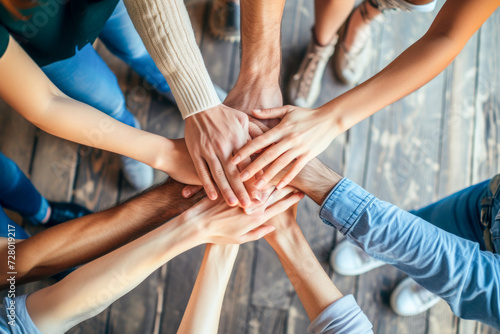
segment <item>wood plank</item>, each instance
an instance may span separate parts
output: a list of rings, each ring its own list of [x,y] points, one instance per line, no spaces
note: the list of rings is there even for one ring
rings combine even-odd
[[[283,334],[287,333],[286,326],[286,322],[287,312],[283,310],[279,309],[268,308],[255,306],[252,306],[250,310],[249,320],[247,333],[252,334]]]
[[[373,118],[365,188],[380,198],[405,208],[412,208],[432,200],[433,196],[433,186],[438,168],[438,143],[433,141],[432,134],[441,130],[441,116],[443,76],[440,75],[418,91],[380,111]],[[426,314],[404,318],[396,316],[388,305],[390,295],[396,285],[405,275],[394,268],[385,266],[360,277],[357,298],[360,305],[374,325],[374,331],[381,333],[423,333],[426,329]],[[435,14],[407,13],[389,13],[384,22],[380,46],[380,68],[384,67],[411,44],[424,34]],[[413,29],[402,30],[397,27],[410,26]]]
[[[29,122],[7,105],[4,101],[0,100],[0,151],[7,157],[14,161],[25,175],[29,178],[32,159],[39,130]],[[4,209],[8,217],[21,226],[26,223],[18,213]]]
[[[38,131],[36,127],[11,108],[4,102],[0,99],[0,151],[6,156],[14,161],[25,174],[29,177],[33,152]]]
[[[201,245],[186,252],[172,259],[167,265],[167,277],[166,288],[164,296],[163,313],[160,325],[160,333],[165,334],[176,333],[179,326],[193,288],[202,260],[205,246]]]
[[[455,60],[445,71],[445,98],[443,112],[443,124],[442,133],[435,132],[434,137],[441,136],[440,170],[437,185],[437,197],[442,198],[470,185],[472,173],[471,164],[472,159],[474,123],[477,71],[476,67],[478,46],[478,37],[476,33]]]
[[[474,147],[472,165],[473,174],[472,183],[475,184],[498,173],[500,164],[500,116],[498,91],[500,86],[500,50],[498,46],[500,41],[500,32],[498,28],[500,24],[500,14],[498,9],[485,23],[480,30],[479,43],[479,62],[476,99],[475,103],[476,109],[474,140]]]
[[[453,334],[457,333],[458,329],[458,323],[459,319],[453,314],[449,306],[444,301],[440,301],[440,302],[429,310],[427,316],[428,320],[428,324],[427,333],[432,334],[432,333],[439,334]]]

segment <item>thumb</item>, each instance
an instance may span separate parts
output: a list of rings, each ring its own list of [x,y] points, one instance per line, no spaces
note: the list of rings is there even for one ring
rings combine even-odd
[[[286,106],[278,107],[274,108],[262,109],[263,110],[257,109],[252,110],[252,114],[257,118],[262,119],[266,119],[281,118],[285,116],[291,109],[291,106]]]

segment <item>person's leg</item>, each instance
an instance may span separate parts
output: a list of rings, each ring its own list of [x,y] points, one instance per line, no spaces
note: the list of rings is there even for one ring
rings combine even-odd
[[[365,0],[353,11],[342,28],[339,32],[339,42],[335,51],[334,62],[334,68],[337,78],[342,82],[348,84],[354,84],[360,81],[364,72],[368,65],[371,58],[371,29],[370,24],[377,18],[381,17],[382,12],[392,9],[407,11],[428,12],[434,9],[436,0],[411,0],[411,2],[404,0]]]
[[[42,69],[52,82],[64,93],[74,99],[89,105],[128,125],[138,128],[140,128],[140,124],[126,107],[125,98],[121,90],[116,77],[107,65],[97,53],[92,46],[88,44],[76,53],[73,57],[44,66]],[[122,156],[123,169],[125,178],[137,189],[142,190],[152,185],[154,178],[153,168],[130,158]]]
[[[129,16],[123,1],[119,1],[113,13],[106,23],[100,34],[99,38],[112,53],[128,64],[155,89],[161,93],[166,93],[171,90],[164,77],[159,70],[146,49]]]
[[[354,4],[354,0],[340,1],[342,0],[315,0],[315,24],[311,31],[311,39],[305,54],[297,71],[291,78],[287,91],[289,103],[300,107],[311,108],[317,100],[321,90],[321,81],[327,64],[334,51],[335,46],[337,42],[337,31],[351,11]]]
[[[4,207],[17,212],[32,223],[39,223],[46,222],[50,215],[50,207],[48,202],[35,188],[31,182],[24,174],[15,163],[0,152],[0,205]]]
[[[446,231],[466,239],[479,243],[481,249],[484,250],[485,246],[480,220],[481,200],[487,189],[490,180],[471,186],[453,194],[435,203],[429,205],[418,210],[411,211],[411,213],[416,215],[438,227]]]
[[[314,10],[315,14],[314,37],[317,44],[324,46],[331,42],[342,24],[345,21],[352,10],[354,5],[354,0],[343,1],[335,0],[315,0],[315,6]]]
[[[73,57],[44,66],[42,69],[49,79],[65,94],[74,99],[87,104],[130,126],[134,126],[134,120],[132,114],[127,110],[124,95],[120,88],[116,77],[106,64],[90,44],[88,44],[76,53]]]
[[[488,190],[489,180],[476,184],[453,194],[439,201],[418,210],[411,211],[411,213],[446,231],[461,237],[478,243],[481,250],[485,250],[486,248],[481,225],[481,202]],[[427,310],[438,302],[439,298],[419,285],[409,277],[400,282],[391,295],[390,304],[395,313],[404,316],[411,316],[419,314]]]
[[[0,152],[0,208],[1,206],[19,213],[28,221],[33,224],[42,224],[46,226],[51,226],[89,214],[89,210],[75,203],[60,203],[48,201],[39,193],[28,178],[24,174],[15,163]],[[0,219],[0,225],[5,219]],[[13,222],[10,219],[6,222]],[[1,213],[5,215],[1,209]]]

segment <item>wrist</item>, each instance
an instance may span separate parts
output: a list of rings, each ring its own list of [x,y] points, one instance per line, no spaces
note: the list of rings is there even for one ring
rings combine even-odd
[[[277,230],[265,237],[266,240],[277,254],[280,258],[285,257],[289,257],[300,249],[302,244],[305,239],[298,225],[297,224],[293,224],[284,229]]]
[[[319,205],[321,205],[331,191],[337,184],[342,179],[341,175],[335,172],[322,163],[318,159],[314,159],[309,162],[299,174],[291,183],[290,185],[302,191],[303,192]]]
[[[174,158],[178,153],[178,149],[174,141],[170,139],[166,138],[162,136],[158,136],[155,147],[152,149],[155,153],[153,162],[151,166],[155,169],[160,170],[168,174],[171,174],[174,168],[174,163],[173,165]]]
[[[220,244],[212,244],[208,243],[206,247],[206,251],[208,254],[208,259],[212,260],[219,265],[224,265],[224,266],[232,268],[237,256],[239,249],[239,245],[231,244],[224,245]]]
[[[175,223],[174,228],[178,228],[181,232],[181,238],[185,238],[194,247],[206,243],[206,230],[204,226],[197,216],[193,216],[191,210],[187,210],[178,216]]]
[[[344,110],[350,110],[344,108],[343,103],[343,99],[339,98],[336,98],[318,108],[321,114],[325,116],[322,119],[327,122],[335,135],[335,137],[340,134],[346,131],[350,128],[349,123],[350,121],[348,117],[350,113],[345,113]]]

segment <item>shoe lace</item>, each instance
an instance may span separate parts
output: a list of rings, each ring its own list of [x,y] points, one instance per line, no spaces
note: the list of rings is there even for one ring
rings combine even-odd
[[[335,40],[326,46],[318,46],[313,44],[309,49],[306,54],[305,58],[300,67],[297,73],[294,77],[295,80],[299,80],[302,75],[302,79],[300,82],[298,92],[298,97],[307,97],[313,80],[316,69],[318,65],[321,60],[327,61],[327,58],[331,55],[324,49],[331,48],[336,42],[336,36]]]

